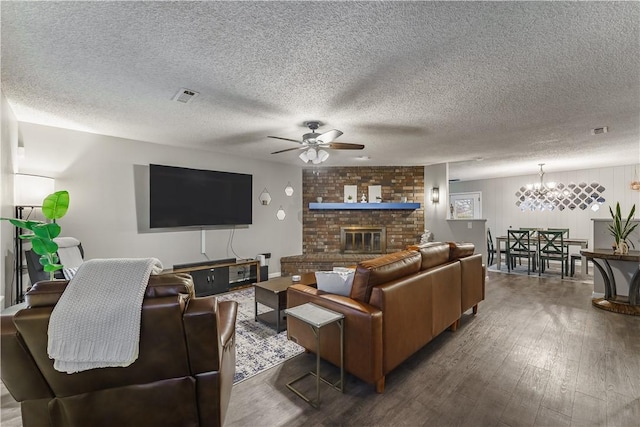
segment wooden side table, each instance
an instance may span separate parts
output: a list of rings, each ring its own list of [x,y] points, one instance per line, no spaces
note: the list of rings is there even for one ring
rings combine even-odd
[[[344,315],[317,305],[312,303],[306,303],[299,306],[293,307],[285,310],[286,314],[300,320],[308,325],[312,330],[316,339],[316,368],[315,372],[311,371],[304,374],[286,384],[287,387],[312,406],[318,408],[320,404],[320,381],[341,392],[344,392]],[[320,376],[320,334],[321,328],[336,322],[340,331],[340,378],[337,382],[333,383]],[[313,400],[292,386],[294,383],[308,376],[309,375],[315,376],[316,380],[316,396]]]

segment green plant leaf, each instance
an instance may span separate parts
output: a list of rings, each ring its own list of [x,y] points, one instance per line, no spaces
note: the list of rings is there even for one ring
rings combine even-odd
[[[50,263],[49,259],[47,255],[41,255],[39,259],[39,263],[44,266],[50,264]]]
[[[41,255],[45,255],[57,252],[58,248],[57,244],[51,240],[39,238],[31,240],[33,250],[36,254]]]
[[[49,219],[54,220],[62,218],[66,213],[68,209],[69,205],[69,193],[63,190],[54,193],[46,197],[43,202],[42,211],[44,216]]]
[[[35,226],[42,223],[41,221],[33,221],[25,220],[27,221],[17,219],[13,219],[1,218],[4,220],[9,220],[11,224],[19,228],[28,229],[28,230],[32,230],[34,226]]]
[[[46,239],[52,239],[56,237],[60,234],[61,228],[58,224],[54,223],[47,223],[45,224],[41,224],[34,227],[33,230],[34,234],[41,238]]]
[[[59,270],[63,268],[63,266],[59,264],[49,264],[44,266],[44,271],[47,272],[53,272]]]

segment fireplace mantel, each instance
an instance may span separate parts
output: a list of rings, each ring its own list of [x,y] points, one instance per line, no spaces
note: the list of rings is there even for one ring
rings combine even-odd
[[[415,210],[421,208],[420,203],[401,203],[396,203],[309,203],[309,209],[312,210]]]

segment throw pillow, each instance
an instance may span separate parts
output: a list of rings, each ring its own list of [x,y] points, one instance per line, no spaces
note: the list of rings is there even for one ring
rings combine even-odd
[[[353,269],[339,268],[335,268],[334,271],[319,271],[315,273],[317,284],[317,289],[329,293],[346,296],[350,294],[355,271]]]

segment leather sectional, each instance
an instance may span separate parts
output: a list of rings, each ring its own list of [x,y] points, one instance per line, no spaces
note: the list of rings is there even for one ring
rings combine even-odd
[[[287,290],[287,306],[292,307],[310,302],[345,315],[345,370],[366,382],[373,384],[379,393],[384,392],[385,376],[409,357],[446,329],[457,330],[462,313],[470,309],[477,313],[478,303],[484,299],[485,273],[481,254],[474,254],[474,245],[465,243],[448,243],[433,242],[412,246],[405,250],[358,263],[350,295],[344,296],[326,293],[310,286],[295,284]],[[339,332],[336,325],[330,325],[322,330],[320,341],[321,357],[339,367]],[[287,321],[289,338],[312,352],[316,352],[316,340],[311,329],[299,320],[288,316]]]

